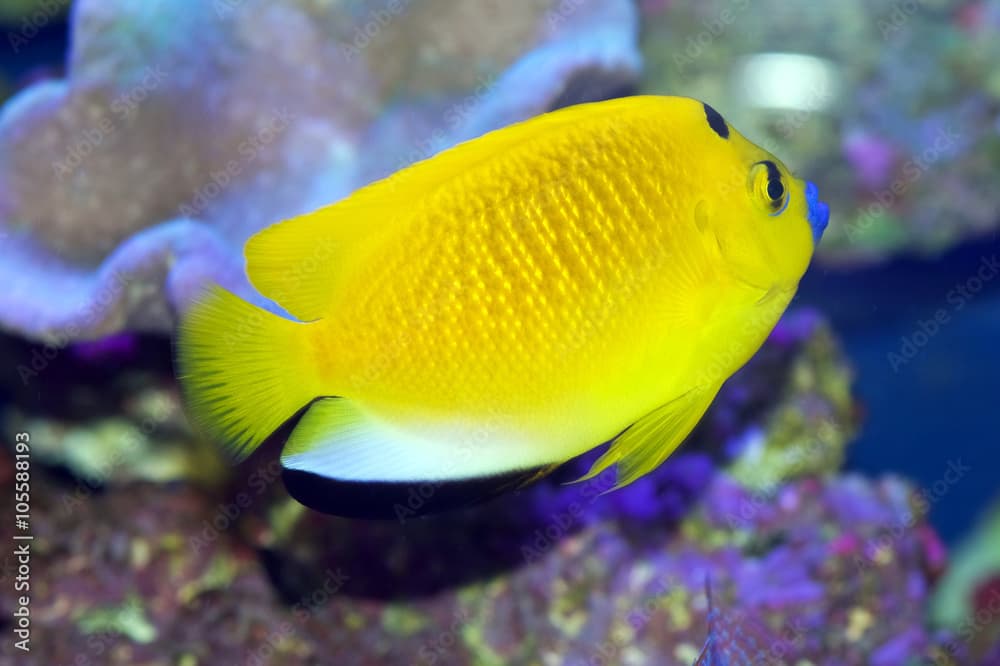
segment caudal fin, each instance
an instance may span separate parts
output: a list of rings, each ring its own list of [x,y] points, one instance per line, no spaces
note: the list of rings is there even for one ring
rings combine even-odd
[[[238,461],[247,457],[272,433],[320,393],[315,368],[305,354],[304,334],[309,325],[283,318],[260,308],[219,287],[213,287],[188,313],[181,323],[178,338],[178,356],[179,376],[188,411],[194,422],[215,439],[220,441]]]

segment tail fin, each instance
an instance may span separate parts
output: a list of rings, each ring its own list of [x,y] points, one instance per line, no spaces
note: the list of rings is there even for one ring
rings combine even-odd
[[[315,367],[305,353],[304,335],[309,325],[283,318],[260,308],[219,287],[214,287],[189,312],[181,323],[178,341],[179,376],[188,410],[194,422],[215,439],[220,440],[238,461],[248,456],[274,431],[321,392]]]

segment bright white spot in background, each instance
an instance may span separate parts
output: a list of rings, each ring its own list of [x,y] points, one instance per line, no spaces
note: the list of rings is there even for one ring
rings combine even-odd
[[[840,82],[834,65],[829,61],[810,55],[783,53],[765,53],[744,58],[734,70],[735,86],[742,98],[742,102],[750,107],[785,110],[820,111],[830,106],[839,95]]]

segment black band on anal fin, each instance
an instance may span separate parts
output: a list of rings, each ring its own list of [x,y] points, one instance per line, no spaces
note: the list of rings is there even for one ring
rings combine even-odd
[[[324,513],[350,518],[405,521],[403,520],[483,503],[501,494],[518,489],[543,477],[555,469],[558,465],[551,465],[516,471],[494,476],[440,481],[440,480],[394,482],[355,481],[332,479],[306,471],[283,468],[283,481],[290,495],[305,506]]]

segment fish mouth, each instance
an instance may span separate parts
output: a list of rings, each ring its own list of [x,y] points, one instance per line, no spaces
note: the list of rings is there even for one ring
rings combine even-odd
[[[807,205],[807,217],[813,236],[814,244],[818,244],[824,232],[828,225],[830,212],[829,205],[819,199],[818,189],[816,185],[810,181],[806,183],[805,189],[805,193]]]

